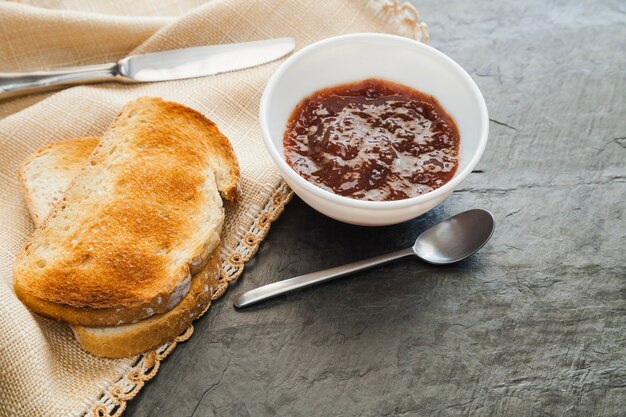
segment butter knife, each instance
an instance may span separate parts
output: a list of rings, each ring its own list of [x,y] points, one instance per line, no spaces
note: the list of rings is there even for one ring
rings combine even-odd
[[[126,57],[115,63],[60,68],[22,72],[0,72],[0,99],[72,85],[110,81],[119,81],[129,83],[154,82],[208,76],[231,71],[240,70],[268,63],[286,55],[294,49],[295,41],[291,38],[279,38],[252,42],[206,46],[164,51]]]

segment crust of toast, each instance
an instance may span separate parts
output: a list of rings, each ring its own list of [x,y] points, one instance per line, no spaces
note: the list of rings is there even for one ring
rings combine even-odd
[[[169,311],[181,301],[191,286],[191,274],[201,270],[218,243],[223,219],[223,210],[217,192],[228,199],[235,199],[238,191],[239,169],[230,144],[213,123],[200,114],[181,105],[153,98],[141,98],[126,105],[98,144],[81,171],[17,259],[14,268],[14,287],[17,295],[31,310],[46,316],[82,326],[105,327],[129,323]],[[102,180],[94,186],[94,178]],[[112,192],[115,198],[106,200]]]

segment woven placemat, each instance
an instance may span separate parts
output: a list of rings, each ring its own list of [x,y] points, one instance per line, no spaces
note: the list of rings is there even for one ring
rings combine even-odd
[[[33,229],[16,176],[17,169],[26,157],[44,144],[73,137],[100,135],[125,103],[140,96],[157,96],[182,103],[201,112],[214,121],[233,144],[241,167],[243,196],[239,205],[227,208],[222,247],[223,270],[221,284],[211,300],[219,298],[239,275],[290,198],[291,192],[281,179],[263,145],[257,121],[258,105],[264,85],[280,62],[255,68],[206,78],[140,85],[101,84],[75,87],[51,94],[41,94],[0,102],[0,188],[2,192],[0,209],[0,415],[85,415],[112,416],[122,414],[126,404],[159,369],[159,363],[180,343],[192,336],[193,326],[174,341],[137,357],[119,360],[96,358],[82,351],[67,325],[32,315],[16,298],[12,288],[12,262]],[[295,37],[298,48],[333,35],[357,32],[388,32],[426,41],[426,29],[413,6],[390,0],[327,0],[320,2],[289,0],[215,0],[183,14],[185,8],[197,5],[197,0],[163,1],[163,13],[149,0],[98,2],[59,0],[29,1],[49,8],[9,3],[0,3],[0,71],[115,61],[128,54],[202,45],[237,42],[287,36]],[[79,5],[81,9],[72,11],[57,9]],[[168,13],[182,16],[162,16]]]

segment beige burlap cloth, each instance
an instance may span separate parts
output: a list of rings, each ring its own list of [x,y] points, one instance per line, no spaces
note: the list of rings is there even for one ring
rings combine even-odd
[[[120,415],[126,404],[159,369],[159,364],[179,342],[191,337],[192,327],[176,341],[134,358],[115,360],[96,358],[82,351],[67,325],[32,315],[15,297],[12,287],[12,262],[33,229],[16,176],[20,163],[35,150],[48,142],[75,137],[101,134],[125,102],[144,95],[158,96],[185,104],[205,114],[216,123],[233,144],[242,169],[243,198],[238,207],[228,209],[223,239],[223,284],[213,299],[224,293],[229,283],[240,275],[246,262],[255,252],[272,222],[279,214],[290,197],[290,191],[281,180],[262,144],[257,119],[259,98],[266,82],[280,62],[251,69],[205,78],[140,85],[103,84],[75,87],[51,94],[41,94],[0,102],[0,384],[0,416],[95,415]],[[24,70],[34,68],[102,63],[117,60],[128,54],[202,45],[238,42],[285,36],[295,37],[299,48],[325,37],[352,32],[389,32],[424,40],[427,34],[413,7],[390,0],[299,0],[216,0],[203,4],[198,0],[135,0],[131,1],[31,0],[18,3],[0,2],[0,70]]]

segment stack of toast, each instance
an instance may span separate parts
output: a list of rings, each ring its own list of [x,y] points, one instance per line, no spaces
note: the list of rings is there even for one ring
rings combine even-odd
[[[35,313],[70,324],[76,338],[85,350],[97,356],[112,357],[127,357],[155,348],[179,335],[205,310],[218,283],[221,269],[219,246],[224,217],[222,200],[235,201],[239,192],[239,167],[231,145],[215,124],[199,113],[182,105],[155,98],[139,98],[125,106],[101,138],[80,138],[51,144],[39,150],[24,163],[20,175],[28,208],[37,227],[24,249],[17,257],[14,266],[14,290],[21,301]]]

